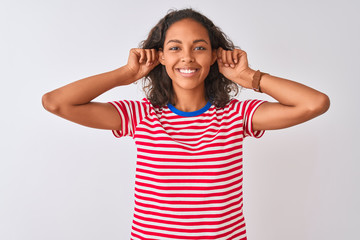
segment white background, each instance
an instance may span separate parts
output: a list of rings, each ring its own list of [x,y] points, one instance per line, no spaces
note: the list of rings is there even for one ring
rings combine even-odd
[[[212,19],[236,44],[247,52],[251,67],[277,76],[292,79],[327,93],[332,101],[328,113],[301,125],[283,130],[267,131],[261,139],[246,139],[245,144],[244,169],[244,210],[249,240],[319,240],[360,239],[359,228],[360,201],[359,186],[359,141],[356,137],[359,133],[359,55],[360,32],[359,4],[355,1],[285,1],[171,1],[61,0],[2,1],[0,11],[1,136],[0,167],[0,240],[95,240],[99,239],[116,240],[129,239],[132,218],[134,177],[136,149],[132,138],[115,139],[111,132],[83,127],[51,115],[42,108],[41,97],[46,92],[79,79],[118,68],[126,63],[129,50],[145,39],[150,29],[172,8],[192,7]],[[113,89],[96,100],[102,101],[143,98],[140,84]],[[267,96],[243,89],[238,99],[256,98],[272,100]]]

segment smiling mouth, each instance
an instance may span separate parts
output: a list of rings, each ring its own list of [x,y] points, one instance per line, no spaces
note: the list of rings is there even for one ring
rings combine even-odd
[[[183,75],[192,75],[200,69],[196,69],[180,68],[175,69],[178,71]]]

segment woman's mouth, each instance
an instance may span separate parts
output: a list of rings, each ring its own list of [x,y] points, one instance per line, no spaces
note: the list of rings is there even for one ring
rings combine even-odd
[[[195,69],[184,68],[177,68],[176,70],[184,77],[190,77],[196,74],[196,72],[200,69],[196,69],[194,68]]]

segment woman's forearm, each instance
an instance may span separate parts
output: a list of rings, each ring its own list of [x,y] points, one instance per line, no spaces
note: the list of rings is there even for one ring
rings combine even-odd
[[[45,108],[50,111],[54,110],[62,106],[73,106],[80,105],[88,103],[95,98],[107,91],[115,87],[128,84],[134,81],[132,77],[126,67],[122,67],[115,70],[99,74],[82,79],[66,85],[45,94],[42,99]]]
[[[267,94],[275,99],[280,103],[287,106],[294,107],[298,107],[303,110],[316,112],[320,114],[324,112],[328,109],[329,105],[329,98],[323,93],[312,88],[296,82],[286,79],[266,74],[262,76],[260,83],[260,88],[262,92]],[[249,73],[249,79],[251,79],[255,71],[251,70]]]

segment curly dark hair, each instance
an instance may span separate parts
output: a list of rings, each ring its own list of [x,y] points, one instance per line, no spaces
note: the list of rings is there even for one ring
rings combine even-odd
[[[226,50],[234,50],[235,47],[232,41],[223,33],[219,27],[215,26],[213,22],[205,16],[198,12],[188,7],[187,9],[177,10],[172,9],[151,30],[147,39],[141,42],[139,47],[145,49],[155,49],[158,51],[163,48],[166,32],[172,24],[180,20],[188,18],[192,19],[202,24],[208,31],[212,49],[216,49],[220,47]],[[162,107],[169,103],[175,104],[175,94],[173,89],[172,82],[163,65],[159,64],[144,78],[143,85],[144,92],[151,103],[155,106]],[[211,67],[208,75],[205,80],[205,89],[206,99],[219,108],[224,107],[231,99],[233,97],[237,95],[239,91],[239,86],[235,83],[225,77],[219,71],[218,64],[214,63]]]

